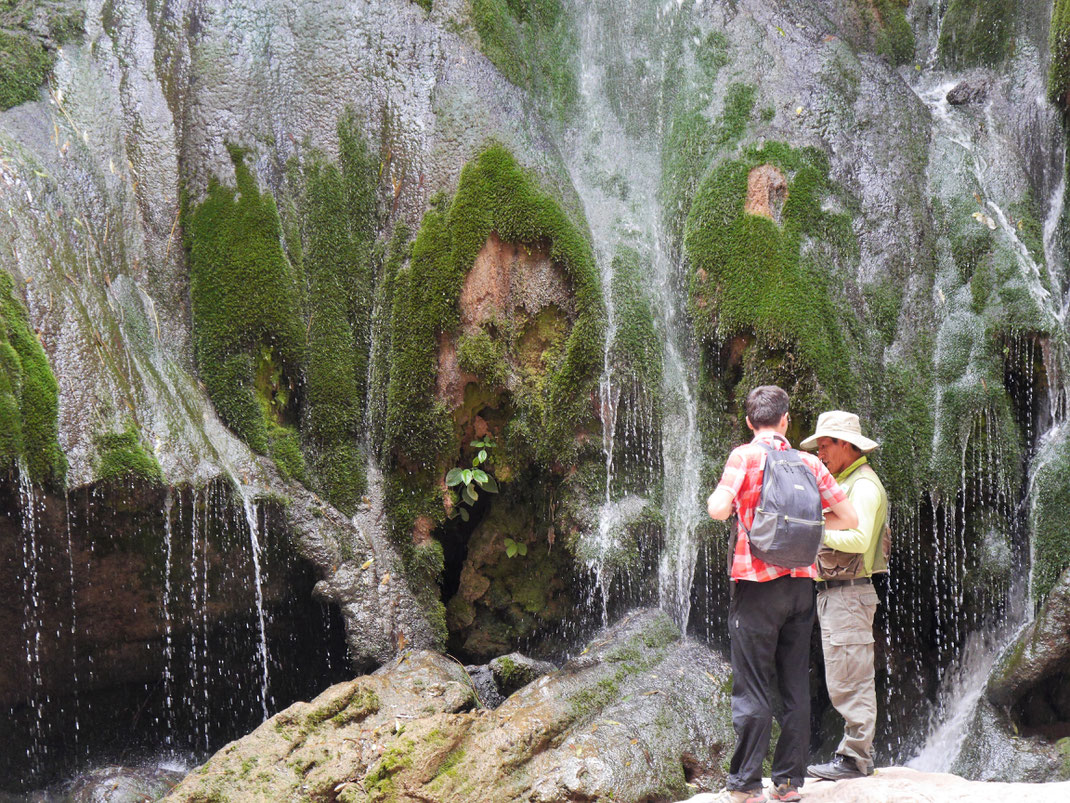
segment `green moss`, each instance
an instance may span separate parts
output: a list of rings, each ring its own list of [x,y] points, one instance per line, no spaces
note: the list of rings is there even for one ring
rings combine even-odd
[[[873,6],[877,16],[878,29],[876,37],[876,47],[877,53],[886,57],[895,65],[905,64],[911,60],[914,54],[915,40],[909,21],[906,19],[905,10],[908,0],[875,0]]]
[[[463,169],[456,195],[449,205],[439,196],[426,214],[413,246],[411,262],[395,274],[384,440],[395,479],[387,489],[393,496],[395,521],[406,534],[417,515],[429,515],[435,522],[443,519],[438,483],[447,463],[455,460],[460,445],[451,414],[435,396],[438,342],[441,334],[455,331],[459,324],[458,298],[465,276],[493,231],[503,240],[547,248],[551,260],[562,268],[572,287],[577,315],[557,348],[545,345],[536,375],[525,378],[514,399],[516,415],[509,425],[508,437],[517,456],[545,467],[571,465],[576,458],[575,432],[592,418],[589,395],[600,372],[604,319],[599,281],[588,242],[553,198],[542,192],[506,149],[495,143]]]
[[[492,336],[485,328],[480,328],[478,332],[470,335],[463,332],[458,338],[457,353],[459,366],[462,370],[476,375],[492,386],[505,386],[507,379],[507,370],[505,358],[505,347],[501,340]]]
[[[1011,221],[1018,233],[1018,237],[1027,248],[1034,261],[1039,265],[1043,266],[1046,262],[1043,242],[1043,225],[1041,221],[1044,213],[1031,190],[1027,190],[1025,197],[1008,206],[1008,213]]]
[[[244,160],[244,150],[233,146],[229,148],[235,171],[236,187],[227,187],[213,179],[202,203],[184,213],[184,228],[190,260],[194,338],[199,370],[212,400],[225,423],[261,454],[269,449],[268,424],[254,388],[256,359],[262,359],[261,350],[266,348],[283,384],[288,388],[300,376],[304,353],[304,334],[300,314],[300,288],[296,274],[281,248],[281,225],[273,196],[261,193]]]
[[[123,432],[98,435],[94,439],[99,455],[99,464],[97,470],[97,478],[102,481],[119,481],[131,478],[135,478],[161,486],[164,480],[162,470],[155,456],[143,447],[137,427],[130,421]]]
[[[757,347],[750,348],[750,377],[744,383],[748,389],[761,378],[780,374],[800,376],[808,372],[816,381],[815,392],[834,398],[848,396],[851,384],[845,339],[840,327],[840,315],[829,292],[827,269],[802,256],[803,239],[824,240],[840,258],[852,258],[856,246],[847,216],[823,210],[823,199],[832,193],[825,156],[811,149],[796,150],[776,142],[745,151],[744,158],[719,165],[703,180],[688,215],[684,244],[692,269],[688,306],[697,339],[713,348],[734,337],[758,337]],[[789,184],[780,225],[767,217],[743,212],[750,170],[765,163],[781,169]]]
[[[756,102],[756,87],[747,84],[732,83],[726,91],[723,111],[716,123],[711,123],[706,115],[705,109],[709,102],[708,92],[700,91],[694,95],[682,91],[677,95],[667,129],[662,155],[662,177],[659,189],[659,202],[666,215],[666,224],[675,241],[681,238],[686,217],[696,190],[702,180],[712,156],[736,143],[745,132]]]
[[[976,66],[998,66],[1010,54],[1013,43],[1013,27],[1017,6],[1017,0],[951,0],[942,22],[938,49],[939,57],[943,66],[958,69]]]
[[[393,313],[395,280],[398,272],[411,256],[411,233],[407,226],[401,224],[396,227],[389,243],[376,288],[371,329],[380,335],[373,341],[370,363],[368,422],[370,440],[375,453],[382,457],[385,440],[386,404],[390,375],[392,343],[388,328]]]
[[[884,280],[879,283],[866,289],[864,295],[873,326],[880,335],[883,342],[889,346],[895,341],[903,292],[902,287],[889,280]]]
[[[47,357],[30,324],[27,310],[15,294],[14,279],[7,273],[0,269],[0,463],[9,463],[22,459],[32,481],[61,487],[66,474],[67,461],[58,443],[58,387]]]
[[[427,12],[430,13],[432,9],[432,4],[433,0],[413,0],[416,4],[422,8]]]
[[[11,32],[0,30],[0,109],[6,109],[37,98],[39,89],[44,82],[52,67],[52,61],[40,40],[27,32]]]
[[[550,117],[562,118],[571,111],[579,97],[573,62],[577,48],[572,20],[561,0],[472,0],[472,17],[484,54],[510,82],[537,95],[547,104]]]
[[[345,113],[338,125],[341,170],[315,154],[305,166],[303,196],[300,204],[302,223],[302,263],[308,282],[309,315],[304,417],[301,428],[311,454],[313,473],[324,496],[343,512],[352,513],[365,488],[364,461],[359,449],[366,397],[373,276],[372,256],[376,232],[375,192],[378,164],[359,135],[351,112]]]
[[[456,769],[466,756],[466,750],[462,747],[453,750],[447,754],[437,769],[434,777],[437,778],[445,776],[447,777],[452,776],[456,773]]]
[[[1050,63],[1048,79],[1048,97],[1052,102],[1061,104],[1064,109],[1068,108],[1070,97],[1070,0],[1054,0],[1049,36],[1050,54]]]
[[[1032,492],[1035,502],[1032,514],[1034,559],[1033,564],[1033,595],[1036,600],[1043,600],[1055,585],[1064,570],[1070,566],[1070,463],[1070,441],[1064,438],[1053,447],[1055,453],[1039,467],[1036,473]]]
[[[380,760],[362,781],[367,793],[369,802],[387,799],[391,796],[394,787],[393,776],[412,764],[412,753],[416,744],[410,739],[404,739],[389,748]]]
[[[611,292],[616,318],[616,330],[611,349],[610,362],[639,388],[655,393],[660,389],[662,372],[662,350],[655,328],[653,315],[647,295],[643,292],[642,281],[643,272],[638,252],[629,248],[621,248],[613,258],[613,278]]]
[[[54,60],[52,49],[80,35],[83,31],[85,11],[70,3],[61,2],[44,3],[37,0],[1,0],[0,5],[0,110],[7,109],[25,102],[36,100],[41,86],[51,72]],[[48,35],[40,33],[34,22],[42,16],[47,26]]]

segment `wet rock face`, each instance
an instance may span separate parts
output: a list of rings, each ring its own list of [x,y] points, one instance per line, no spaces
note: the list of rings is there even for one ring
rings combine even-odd
[[[251,541],[244,512],[223,483],[205,489],[173,488],[129,480],[76,489],[64,497],[38,494],[29,502],[12,498],[0,483],[0,726],[8,735],[0,745],[0,791],[17,791],[46,784],[84,759],[115,750],[156,749],[166,732],[177,749],[205,752],[262,720],[263,676],[258,596],[264,613],[263,641],[268,655],[267,705],[270,710],[316,691],[325,679],[345,677],[348,670],[341,618],[311,598],[316,569],[294,553],[294,538],[278,506],[256,504],[261,584],[256,583]],[[77,733],[79,750],[70,744]]]
[[[722,762],[732,738],[725,685],[729,673],[725,662],[703,647],[679,640],[679,633],[662,612],[637,612],[600,635],[580,656],[511,695],[496,711],[478,709],[469,678],[460,666],[435,653],[410,653],[371,675],[332,687],[310,703],[297,703],[222,751],[184,780],[165,800],[194,801],[224,793],[232,800],[314,800],[332,794],[337,800],[354,801],[376,796],[447,801],[542,801],[610,799],[621,801],[671,800],[686,794],[688,780],[711,786],[723,780]]]
[[[1043,604],[1034,622],[1022,632],[1005,654],[989,681],[986,692],[988,699],[1012,721],[1018,730],[1041,735],[1052,741],[1070,736],[1070,617],[1070,572],[1066,570]]]

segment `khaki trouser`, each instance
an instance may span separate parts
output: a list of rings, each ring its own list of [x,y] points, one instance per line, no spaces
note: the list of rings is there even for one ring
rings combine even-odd
[[[873,621],[878,601],[876,592],[871,584],[825,588],[825,583],[818,583],[817,614],[821,627],[826,680],[831,703],[845,720],[844,735],[836,751],[839,755],[854,759],[864,771],[873,765],[871,748],[875,733],[877,711],[875,690]]]

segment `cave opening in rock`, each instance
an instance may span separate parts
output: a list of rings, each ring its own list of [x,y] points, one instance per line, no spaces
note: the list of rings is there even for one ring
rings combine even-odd
[[[1054,742],[1070,736],[1070,672],[1057,672],[1039,681],[1021,697],[1011,712],[1011,716],[1021,733],[1027,736],[1040,736],[1049,741]]]
[[[460,517],[449,520],[436,531],[433,536],[441,543],[443,551],[443,570],[441,584],[441,599],[446,605],[460,590],[462,572],[468,553],[469,538],[485,517],[493,502],[490,494],[481,494],[475,505],[468,508],[469,516],[467,522]]]

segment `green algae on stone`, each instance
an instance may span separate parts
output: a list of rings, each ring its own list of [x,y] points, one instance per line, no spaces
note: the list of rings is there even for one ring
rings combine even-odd
[[[982,66],[995,67],[1010,55],[1013,44],[1013,31],[1017,0],[951,0],[944,15],[940,30],[938,53],[942,65],[954,69]]]
[[[99,456],[99,462],[96,473],[98,480],[108,482],[136,479],[156,485],[162,485],[164,481],[163,472],[154,454],[144,448],[137,427],[133,422],[129,422],[123,431],[97,435],[94,440]]]
[[[832,192],[826,157],[813,149],[797,150],[776,142],[746,149],[742,159],[723,163],[706,176],[697,192],[686,221],[684,247],[692,269],[689,296],[689,310],[695,335],[703,344],[717,345],[737,336],[756,337],[788,358],[798,363],[798,368],[811,373],[831,396],[845,397],[851,385],[845,338],[840,326],[840,314],[830,298],[826,269],[804,253],[803,240],[823,240],[843,257],[852,258],[856,245],[848,216],[823,209],[824,197]],[[767,216],[744,212],[750,171],[762,165],[772,165],[786,178],[786,195],[779,223]],[[773,355],[764,353],[760,359],[766,361]]]
[[[41,2],[37,0],[0,0],[0,110],[7,109],[25,102],[36,100],[41,87],[51,72],[54,61],[54,49],[81,34],[84,27],[85,12],[73,2]],[[35,24],[35,17],[43,17],[47,28],[47,34],[41,32]]]
[[[562,0],[471,0],[472,19],[480,40],[481,50],[507,80],[541,98],[548,104],[550,117],[564,117],[579,99],[573,60],[577,47],[573,22]]]
[[[58,443],[58,386],[47,356],[31,326],[26,308],[15,294],[14,280],[6,271],[0,270],[0,464],[22,461],[34,483],[62,486],[67,471],[67,460]]]
[[[376,206],[377,162],[357,132],[350,112],[339,121],[340,169],[314,154],[305,168],[303,194],[300,206],[302,225],[302,264],[308,284],[308,339],[302,431],[312,459],[312,471],[324,496],[343,512],[352,513],[365,486],[364,457],[359,449],[367,389],[373,265],[372,261],[376,232]]]
[[[1048,98],[1051,102],[1060,104],[1065,109],[1070,108],[1070,0],[1054,0],[1049,36],[1050,62],[1048,77]]]
[[[281,246],[281,222],[272,194],[261,192],[245,161],[245,151],[237,146],[228,146],[235,171],[236,187],[228,187],[213,179],[203,200],[193,208],[184,210],[184,228],[190,263],[194,340],[199,372],[223,421],[260,454],[269,450],[268,424],[255,388],[255,361],[261,358],[261,349],[268,348],[271,360],[288,388],[299,380],[305,352],[305,334],[300,315],[301,294],[298,279]]]

